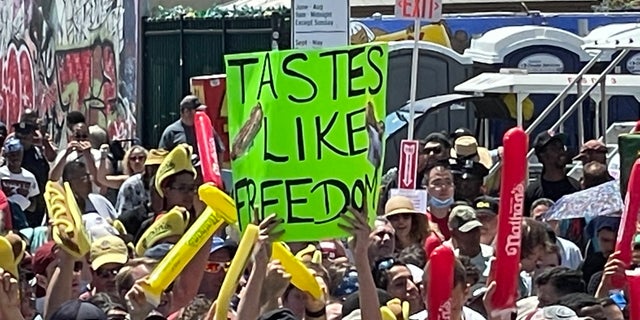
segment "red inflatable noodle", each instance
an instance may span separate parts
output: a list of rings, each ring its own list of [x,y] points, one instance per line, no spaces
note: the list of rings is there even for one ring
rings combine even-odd
[[[528,137],[522,128],[516,127],[511,129],[504,135],[503,142],[504,151],[501,181],[499,213],[495,260],[492,264],[492,280],[496,282],[496,287],[492,302],[495,317],[510,316],[511,312],[515,312],[515,303],[517,295],[517,276],[520,272],[521,229],[524,206],[525,183],[527,164]]]
[[[626,277],[629,284],[628,292],[629,296],[627,300],[629,304],[629,315],[631,320],[640,320],[640,269],[634,270],[626,270]]]
[[[442,244],[442,241],[435,232],[431,232],[431,233],[425,240],[424,246],[425,254],[426,261],[428,261],[431,253],[439,246]]]
[[[615,251],[620,251],[619,259],[627,265],[631,265],[632,254],[631,249],[632,245],[632,241],[637,229],[638,214],[640,211],[640,158],[634,164],[631,170],[625,200],[625,207],[622,214],[620,226],[618,233]],[[613,278],[613,285],[617,288],[622,288],[624,285],[624,278],[620,276]]]
[[[427,286],[427,299],[426,303],[429,317],[432,320],[449,320],[451,311],[451,294],[453,289],[454,279],[454,270],[455,256],[453,251],[449,246],[441,245],[430,254],[428,262],[429,266],[428,271],[429,280]]]
[[[201,111],[197,111],[194,116],[194,123],[199,154],[201,163],[201,167],[204,183],[214,183],[219,189],[223,189],[223,185],[221,177],[214,135],[211,120],[205,112]]]

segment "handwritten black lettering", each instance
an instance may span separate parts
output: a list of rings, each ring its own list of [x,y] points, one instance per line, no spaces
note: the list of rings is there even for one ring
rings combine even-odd
[[[283,63],[282,69],[284,74],[290,76],[294,78],[298,78],[308,83],[312,88],[312,92],[310,96],[306,98],[297,98],[291,94],[287,96],[289,100],[295,103],[305,103],[309,102],[313,100],[317,97],[318,91],[318,87],[316,83],[310,78],[290,68],[290,64],[296,60],[308,61],[308,56],[304,53],[296,53],[288,56],[284,58]]]
[[[377,52],[381,58],[384,54],[383,49],[379,46],[370,46],[367,55],[367,60],[370,66],[378,76],[378,85],[374,88],[369,87],[369,93],[373,95],[378,94],[382,90],[383,82],[383,72],[379,66],[372,60],[372,52]]]
[[[303,204],[307,203],[307,198],[293,198],[292,191],[292,187],[297,186],[308,184],[312,183],[314,181],[310,178],[303,178],[299,179],[286,180],[285,183],[287,207],[287,219],[288,223],[304,223],[313,222],[313,218],[302,218],[298,217],[293,214],[293,206],[296,204]]]
[[[366,128],[365,119],[365,114],[366,108],[362,108],[357,110],[350,112],[346,114],[347,130],[347,136],[349,148],[349,155],[353,156],[367,152],[367,148],[356,149],[355,144],[354,137],[357,132],[365,132]],[[353,117],[362,113],[362,121],[358,121],[364,125],[358,127],[354,127]]]
[[[260,188],[260,197],[261,201],[260,208],[260,214],[262,215],[261,219],[268,215],[267,212],[266,207],[275,205],[279,203],[278,196],[270,199],[265,196],[265,190],[283,184],[283,180],[266,180],[261,183]]]
[[[241,100],[242,104],[246,104],[246,93],[245,70],[245,66],[258,63],[260,59],[256,58],[247,58],[243,59],[232,59],[228,60],[228,67],[240,67],[241,86]]]
[[[260,101],[262,94],[262,89],[264,85],[269,84],[270,89],[272,94],[275,99],[279,99],[276,91],[271,63],[270,54],[266,53],[264,62],[263,63],[263,67],[261,75],[261,80],[256,100]],[[265,73],[268,72],[269,76],[268,80],[265,80]]]
[[[236,206],[239,214],[238,218],[239,222],[244,219],[251,219],[255,200],[255,195],[259,192],[261,197],[259,207],[264,216],[270,214],[268,207],[275,206],[281,201],[286,203],[286,212],[278,213],[285,217],[285,224],[305,224],[312,223],[318,225],[326,224],[339,218],[341,214],[346,213],[349,206],[361,211],[365,205],[374,206],[375,200],[377,178],[366,174],[361,178],[357,179],[350,185],[343,181],[331,178],[319,181],[309,177],[266,180],[259,184],[260,190],[256,191],[256,182],[250,178],[244,178],[236,181],[234,187],[237,201]],[[310,207],[310,197],[320,197],[324,203],[324,207]],[[365,194],[367,199],[371,200],[368,204],[364,202]],[[244,192],[242,199],[237,197]]]
[[[323,145],[337,154],[343,156],[348,156],[348,153],[343,151],[336,147],[326,140],[326,136],[330,133],[332,128],[336,121],[339,112],[334,112],[329,122],[323,130],[322,126],[320,116],[315,117],[316,130],[317,152],[317,159],[320,160],[322,159],[322,149]]]
[[[246,178],[242,178],[234,183],[234,188],[235,192],[234,196],[236,204],[237,211],[240,212],[244,208],[248,208],[249,212],[247,224],[251,222],[252,211],[254,207],[255,200],[256,194],[256,185],[253,179]],[[244,225],[241,220],[241,215],[238,215],[238,225],[242,226]],[[246,198],[242,198],[240,194],[241,191],[245,191]]]
[[[315,185],[310,191],[313,194],[318,188],[323,188],[324,194],[325,215],[329,213],[331,209],[330,197],[329,192],[329,187],[333,187],[338,189],[343,195],[349,195],[349,190],[348,186],[341,181],[336,179],[327,179]],[[340,214],[345,213],[350,202],[350,196],[344,197],[341,205],[341,209],[337,212]]]
[[[349,51],[348,70],[348,96],[351,97],[359,96],[365,94],[366,91],[365,88],[355,89],[353,85],[353,81],[358,78],[364,77],[364,71],[361,65],[354,67],[354,61],[356,57],[365,52],[365,47],[357,47]]]
[[[303,161],[306,159],[305,154],[305,147],[303,129],[302,118],[300,117],[296,117],[296,134],[298,150],[298,159],[299,161]]]
[[[272,161],[278,163],[284,163],[288,161],[290,157],[286,156],[281,156],[275,155],[270,152],[269,153],[268,146],[270,145],[268,142],[268,124],[267,117],[264,117],[263,120],[264,121],[263,126],[264,145],[263,160],[268,161]]]
[[[319,57],[328,57],[326,56],[332,57],[332,99],[337,101],[338,95],[338,55],[343,54],[348,54],[350,50],[333,50],[335,51],[324,52],[319,55]]]

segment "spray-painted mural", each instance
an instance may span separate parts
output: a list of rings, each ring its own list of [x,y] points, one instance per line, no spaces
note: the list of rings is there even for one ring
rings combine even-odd
[[[136,123],[136,107],[135,102],[138,0],[0,0],[0,119],[9,125],[18,121],[21,112],[28,107],[37,110],[47,129],[55,141],[62,144],[66,143],[65,116],[70,111],[77,110],[83,112],[91,125],[97,124],[107,131],[112,139],[124,139],[135,135]]]

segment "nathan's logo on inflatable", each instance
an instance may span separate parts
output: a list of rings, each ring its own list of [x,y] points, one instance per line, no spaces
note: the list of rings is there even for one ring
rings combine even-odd
[[[438,310],[439,315],[438,319],[450,319],[451,309],[451,298],[446,301],[446,302],[442,304]]]
[[[202,243],[202,237],[210,237],[210,230],[214,230],[214,226],[219,220],[215,214],[210,214],[199,229],[196,230],[194,235],[189,239],[187,243],[189,246],[196,247]]]
[[[505,249],[508,256],[512,256],[519,255],[521,240],[521,229],[523,212],[524,198],[524,185],[521,183],[514,187],[514,188],[511,192],[511,200],[510,205],[512,212],[510,219],[509,217],[510,232],[507,238],[507,244]]]

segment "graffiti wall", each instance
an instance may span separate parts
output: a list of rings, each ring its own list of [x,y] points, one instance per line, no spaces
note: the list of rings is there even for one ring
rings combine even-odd
[[[0,120],[9,125],[17,122],[23,110],[30,108],[38,111],[46,129],[56,142],[63,144],[67,141],[65,126],[66,113],[76,110],[84,113],[90,125],[98,125],[107,131],[112,139],[124,139],[135,135],[136,125],[136,69],[138,0],[0,0]]]

